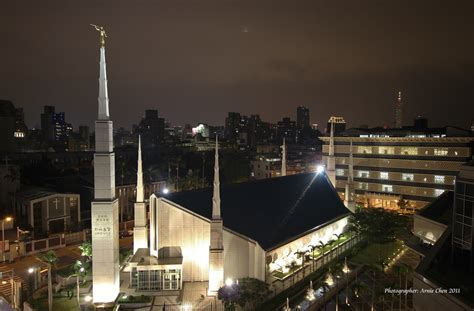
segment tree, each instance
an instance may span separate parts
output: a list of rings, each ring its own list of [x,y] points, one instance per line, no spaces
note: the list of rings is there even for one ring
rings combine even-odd
[[[67,277],[69,278],[74,277],[76,278],[76,294],[78,306],[80,306],[80,279],[81,275],[82,277],[86,275],[86,268],[85,268],[83,263],[79,260],[73,265],[74,273]]]
[[[47,265],[48,271],[48,305],[49,311],[52,311],[53,303],[52,282],[52,277],[51,272],[53,265],[54,267],[56,263],[58,259],[58,258],[56,254],[53,250],[51,250],[46,253],[39,254],[37,258],[38,260]]]
[[[402,197],[401,196],[400,200],[397,201],[397,206],[398,206],[400,210],[406,211],[407,206],[409,206],[409,202]]]
[[[314,254],[314,251],[319,247],[316,245],[311,245],[309,246],[311,250],[312,260],[312,271],[313,273],[315,269],[314,268],[315,262],[316,262]]]
[[[269,285],[265,282],[252,278],[244,278],[238,280],[238,283],[234,283],[231,285],[226,285],[220,288],[218,292],[218,299],[223,301],[225,310],[235,310],[236,306],[240,306],[244,310],[257,310],[258,306],[262,303],[269,297],[270,293]]]
[[[236,310],[237,301],[238,301],[240,293],[238,289],[238,285],[236,284],[229,285],[231,286],[226,285],[220,288],[219,289],[217,295],[218,299],[222,301],[224,305],[225,310],[228,311],[232,311]]]
[[[336,237],[336,241],[338,245],[336,246],[338,246],[336,250],[336,254],[337,258],[339,258],[340,252],[340,239],[345,235],[342,233],[338,234],[332,234]]]
[[[324,261],[325,254],[324,250],[326,245],[324,242],[320,241],[318,246],[317,247],[321,252],[321,262],[322,260],[321,267],[322,265],[323,267],[325,259]]]
[[[86,258],[86,262],[90,262],[92,259],[92,246],[91,242],[87,241],[84,241],[79,247],[79,248],[81,251],[81,256]]]
[[[331,254],[334,248],[334,245],[336,241],[334,240],[329,240],[326,244],[326,246],[329,246],[329,252],[327,253]],[[329,258],[329,260],[331,260],[331,256]],[[335,256],[333,255],[332,255],[333,258]]]
[[[305,275],[305,270],[304,272],[305,268],[304,266],[305,264],[305,256],[307,253],[307,251],[298,251],[294,253],[296,254],[296,255],[301,258],[302,262],[301,266],[303,271],[303,278]]]

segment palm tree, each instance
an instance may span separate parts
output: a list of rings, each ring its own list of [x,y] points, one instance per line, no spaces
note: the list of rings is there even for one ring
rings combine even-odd
[[[329,252],[327,253],[331,254],[333,250],[335,242],[337,241],[334,240],[329,240],[326,245],[327,246],[329,246]],[[333,258],[335,256],[333,255],[332,255]],[[331,256],[330,257],[329,259],[331,259]]]
[[[319,247],[316,245],[310,245],[309,248],[310,246],[312,257],[312,272],[314,272],[314,268],[315,260],[316,262],[314,255],[314,251]]]
[[[53,250],[51,250],[46,253],[39,254],[37,258],[38,260],[47,265],[48,271],[48,305],[49,311],[52,311],[53,305],[52,281],[51,271],[53,266],[57,263],[58,258],[56,254]]]
[[[73,265],[74,273],[67,277],[69,278],[74,277],[76,278],[76,294],[78,306],[80,307],[80,278],[81,276],[85,276],[86,272],[86,270],[83,263],[79,260]]]
[[[324,242],[320,241],[319,244],[321,244],[317,246],[318,250],[319,248],[321,252],[321,267],[322,265],[323,267],[325,259],[324,261],[325,254],[324,250],[326,245]]]
[[[296,251],[295,254],[299,257],[301,258],[302,262],[301,266],[303,271],[303,278],[305,274],[304,270],[305,258],[306,257],[304,257],[306,253],[305,251]]]
[[[295,283],[295,270],[297,266],[297,265],[296,261],[293,261],[291,262],[289,267],[292,274],[292,282],[294,286]]]
[[[85,241],[78,247],[81,251],[81,256],[86,258],[86,262],[90,262],[92,258],[92,246],[91,242]]]
[[[336,236],[337,240],[336,241],[338,245],[336,246],[338,246],[336,250],[336,254],[337,258],[339,258],[340,252],[340,239],[345,235],[342,233],[340,234],[334,234],[332,235]]]

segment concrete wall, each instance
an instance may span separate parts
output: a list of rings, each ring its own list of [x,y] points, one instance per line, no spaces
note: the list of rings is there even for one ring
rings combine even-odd
[[[447,227],[446,225],[439,223],[419,215],[414,215],[414,222],[413,226],[414,230],[414,234],[425,242],[433,244],[438,240],[443,233]]]
[[[158,248],[177,246],[181,247],[183,258],[183,281],[208,281],[210,233],[210,221],[169,201],[151,196],[151,216],[150,227],[151,254],[157,256]],[[264,258],[266,252],[255,242],[234,232],[224,229],[224,278],[231,278],[253,277],[264,280],[265,270]]]

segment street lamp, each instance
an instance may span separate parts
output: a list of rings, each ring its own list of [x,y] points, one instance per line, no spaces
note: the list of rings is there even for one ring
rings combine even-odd
[[[12,221],[12,217],[7,217],[3,219],[2,220],[2,252],[3,262],[5,262],[5,243],[4,230],[4,226],[5,222],[7,222]]]

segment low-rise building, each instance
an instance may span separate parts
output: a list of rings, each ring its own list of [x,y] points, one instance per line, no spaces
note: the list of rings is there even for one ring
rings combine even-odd
[[[67,232],[72,229],[78,228],[81,220],[80,207],[80,198],[79,194],[67,193],[59,193],[45,189],[37,188],[31,188],[22,191],[17,194],[16,207],[16,215],[17,223],[21,223],[22,219],[24,225],[29,225],[35,234],[51,234]]]

